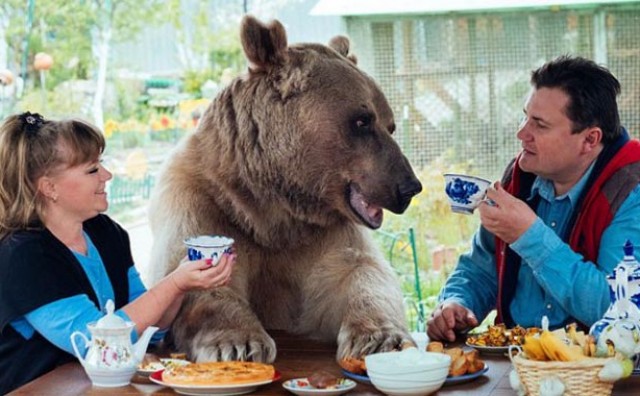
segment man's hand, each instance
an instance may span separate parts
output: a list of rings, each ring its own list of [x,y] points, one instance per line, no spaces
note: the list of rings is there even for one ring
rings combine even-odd
[[[427,333],[430,340],[444,340],[452,342],[457,338],[455,333],[478,326],[478,321],[472,311],[454,302],[445,302],[438,306],[427,323]]]
[[[490,187],[487,191],[487,199],[493,201],[493,203],[482,202],[478,208],[482,225],[490,232],[509,244],[515,242],[535,221],[537,216],[533,210],[524,202],[516,198],[510,194],[503,188],[499,182],[496,182],[493,188]]]

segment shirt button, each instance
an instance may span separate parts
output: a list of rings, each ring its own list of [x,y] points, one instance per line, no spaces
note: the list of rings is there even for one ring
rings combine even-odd
[[[546,308],[550,310],[552,307],[552,305],[551,304],[547,304]]]
[[[551,223],[551,227],[555,228],[557,224],[555,221],[552,221]]]

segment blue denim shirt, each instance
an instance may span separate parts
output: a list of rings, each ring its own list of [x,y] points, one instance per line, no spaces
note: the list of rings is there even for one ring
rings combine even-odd
[[[591,172],[591,167],[577,184],[566,194],[556,197],[552,182],[538,177],[533,183],[530,201],[536,194],[541,197],[536,211],[539,219],[510,246],[522,259],[515,295],[510,307],[514,321],[524,327],[541,326],[541,319],[545,315],[549,318],[550,326],[555,328],[575,320],[589,326],[601,318],[610,304],[609,289],[606,279],[623,257],[623,244],[629,239],[637,248],[635,252],[637,258],[640,252],[640,186],[636,186],[621,206],[602,236],[597,263],[586,261],[583,256],[575,252],[559,236],[565,233],[568,220]],[[481,322],[495,306],[497,295],[497,274],[495,260],[495,236],[481,226],[473,238],[471,250],[460,257],[456,268],[447,281],[439,296],[440,301],[449,300],[454,301],[470,309]]]

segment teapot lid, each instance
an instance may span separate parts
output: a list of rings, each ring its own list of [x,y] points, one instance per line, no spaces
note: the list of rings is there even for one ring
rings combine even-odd
[[[623,248],[625,257],[626,256],[633,256],[634,254],[634,247],[631,241],[629,240],[627,240]]]
[[[122,328],[127,326],[126,321],[122,318],[114,314],[114,307],[115,309],[114,303],[110,298],[106,303],[105,307],[107,312],[105,316],[98,320],[96,324],[96,328]]]

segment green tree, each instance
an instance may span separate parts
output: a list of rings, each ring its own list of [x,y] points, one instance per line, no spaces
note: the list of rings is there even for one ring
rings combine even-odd
[[[26,22],[29,18],[28,3],[23,0],[3,0],[0,10],[0,21],[4,20],[8,21],[5,36],[11,58],[9,64],[20,65],[26,48],[25,43],[29,43],[28,48],[27,76],[36,77],[31,67],[34,54],[44,50],[52,55],[55,63],[50,72],[49,85],[54,86],[63,81],[74,78],[92,78],[97,83],[92,108],[94,120],[101,127],[103,123],[102,105],[106,84],[110,50],[113,43],[129,40],[145,27],[158,24],[167,20],[167,9],[162,0],[29,0],[35,2],[32,18],[33,22],[30,28]]]

